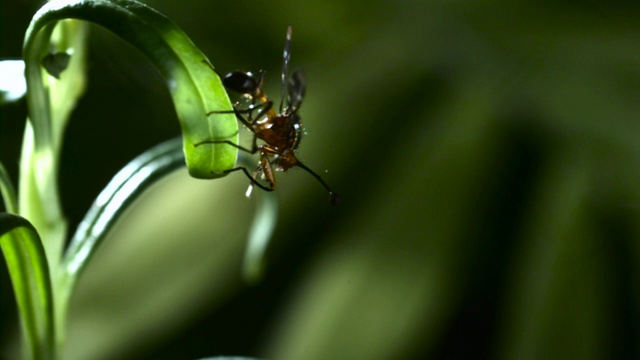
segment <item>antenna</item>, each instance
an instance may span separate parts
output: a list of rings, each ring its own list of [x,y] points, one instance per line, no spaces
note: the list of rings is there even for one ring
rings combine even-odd
[[[340,204],[341,200],[341,197],[331,189],[327,183],[317,174],[315,172],[299,161],[295,164],[299,167],[300,167],[306,171],[310,174],[323,185],[325,189],[329,192],[330,198],[330,203],[335,206]]]

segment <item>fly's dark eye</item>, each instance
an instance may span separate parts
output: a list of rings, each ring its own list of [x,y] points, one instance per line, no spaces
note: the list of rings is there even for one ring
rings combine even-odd
[[[233,91],[243,94],[247,93],[249,94],[253,94],[257,91],[260,86],[259,82],[256,80],[251,72],[244,72],[236,71],[228,74],[224,77],[223,81],[223,85],[227,88]]]

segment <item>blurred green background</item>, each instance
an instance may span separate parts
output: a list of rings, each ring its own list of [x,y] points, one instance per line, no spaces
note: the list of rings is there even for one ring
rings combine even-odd
[[[261,283],[249,287],[240,280],[240,265],[254,200],[243,197],[248,180],[238,173],[217,181],[195,181],[180,171],[153,187],[117,226],[84,277],[72,307],[68,346],[68,359],[154,358],[191,359],[214,355],[242,355],[278,359],[412,359],[493,358],[497,359],[640,358],[640,184],[640,3],[632,1],[335,1],[147,1],[179,24],[220,71],[267,69],[267,92],[278,101],[281,59],[286,25],[293,25],[292,68],[304,69],[309,87],[300,113],[307,132],[298,154],[304,162],[319,173],[344,198],[341,207],[329,207],[324,189],[302,170],[278,174],[280,216],[269,254],[268,272]],[[90,28],[89,84],[68,129],[61,172],[62,197],[70,223],[77,224],[99,191],[120,168],[143,150],[180,133],[167,90],[156,72],[137,51],[100,28]],[[0,0],[0,58],[19,57],[24,31],[40,2]],[[15,177],[25,112],[24,102],[0,109],[0,157]],[[0,355],[8,358],[15,347],[15,306],[4,264],[0,289]]]

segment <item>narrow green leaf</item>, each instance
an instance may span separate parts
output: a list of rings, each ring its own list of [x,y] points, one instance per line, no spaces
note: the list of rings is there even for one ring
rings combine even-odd
[[[60,268],[61,272],[56,285],[58,298],[56,309],[59,329],[63,328],[69,301],[79,277],[112,226],[134,200],[146,189],[156,181],[173,171],[184,166],[184,157],[181,147],[181,139],[177,138],[155,146],[133,160],[117,173],[111,181],[99,195],[84,218],[79,225],[63,257]]]
[[[5,213],[0,213],[0,247],[5,257],[12,282],[27,341],[27,348],[32,354],[24,354],[25,358],[44,359],[53,359],[55,355],[55,333],[53,313],[53,297],[48,265],[43,246],[35,229],[27,220],[17,215]]]
[[[570,151],[549,163],[534,196],[535,202],[531,208],[522,241],[516,242],[521,246],[514,254],[513,266],[506,287],[509,291],[504,310],[501,342],[497,359],[538,359],[540,354],[554,354],[555,358],[571,359],[606,358],[607,348],[607,337],[609,333],[604,310],[611,303],[605,276],[607,263],[594,227],[593,212],[589,207],[594,186],[591,171],[585,167],[587,155],[583,154],[570,156]]]
[[[25,129],[20,163],[19,196],[20,214],[29,220],[37,229],[43,241],[51,268],[57,268],[66,238],[67,226],[58,192],[58,179],[59,157],[62,147],[64,131],[77,102],[84,92],[86,81],[85,66],[87,23],[74,20],[66,20],[48,24],[35,43],[25,51],[25,73],[28,83],[27,102],[30,118]]]
[[[74,279],[84,268],[92,255],[113,224],[134,200],[146,189],[156,181],[184,165],[184,156],[181,150],[181,140],[177,138],[163,143],[152,148],[134,159],[115,175],[111,181],[99,195],[84,218],[79,225],[63,257],[62,266],[67,275]]]
[[[15,189],[11,180],[5,168],[0,161],[0,193],[3,199],[6,211],[10,213],[18,213],[17,199]]]
[[[222,176],[224,171],[234,167],[238,149],[224,144],[194,147],[195,143],[210,139],[238,142],[238,127],[234,114],[206,114],[212,111],[232,110],[231,103],[221,82],[207,58],[191,41],[177,25],[163,15],[142,3],[131,0],[72,0],[54,0],[42,7],[35,15],[27,32],[24,48],[30,113],[34,126],[36,149],[43,143],[46,147],[50,121],[46,113],[33,111],[48,100],[42,83],[41,60],[48,55],[48,44],[53,24],[62,19],[77,19],[89,21],[104,27],[130,43],[148,57],[165,79],[173,100],[183,132],[183,148],[189,173],[196,178],[210,178]]]
[[[79,225],[63,257],[61,264],[61,272],[57,288],[59,297],[57,305],[58,319],[64,322],[68,302],[79,277],[113,225],[133,201],[156,181],[184,165],[184,159],[180,139],[176,138],[156,146],[134,159],[115,175],[113,179],[99,195],[86,215]],[[274,193],[259,191],[257,210],[249,235],[249,243],[245,254],[244,267],[244,276],[247,281],[252,282],[259,280],[264,266],[264,253],[277,221],[277,199]],[[239,161],[244,164],[254,164],[254,159],[248,155],[241,154]]]
[[[232,113],[207,116],[210,111],[233,109],[219,78],[206,58],[177,26],[163,15],[143,4],[132,0],[55,0],[47,3],[35,14],[26,33],[23,49],[27,87],[27,102],[29,114],[22,150],[19,204],[21,214],[31,221],[43,237],[51,266],[55,268],[60,258],[67,229],[58,194],[58,159],[67,120],[84,88],[84,62],[86,27],[88,21],[104,27],[139,49],[155,66],[164,78],[171,94],[183,132],[183,148],[190,174],[198,178],[214,178],[224,175],[224,171],[234,166],[237,148],[223,144],[195,148],[194,144],[205,140],[216,139],[238,142],[237,121]],[[68,66],[44,67],[51,55],[63,52],[70,56]]]

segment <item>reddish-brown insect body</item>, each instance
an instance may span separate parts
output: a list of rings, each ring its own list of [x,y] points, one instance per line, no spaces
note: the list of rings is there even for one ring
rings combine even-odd
[[[285,171],[293,167],[300,167],[309,173],[321,183],[329,193],[331,204],[336,205],[340,202],[340,197],[324,182],[320,176],[298,160],[295,152],[298,147],[303,132],[298,111],[304,97],[305,85],[302,73],[298,71],[294,71],[290,78],[288,74],[288,65],[290,58],[290,52],[292,28],[288,26],[283,57],[281,96],[281,100],[278,112],[273,108],[273,103],[269,100],[262,87],[264,72],[259,70],[257,76],[250,72],[235,71],[226,75],[223,80],[225,87],[242,95],[251,104],[246,108],[242,110],[237,102],[234,106],[234,112],[239,121],[243,123],[254,135],[251,150],[227,141],[207,140],[195,145],[222,143],[226,143],[239,149],[253,154],[260,153],[260,161],[258,167],[251,173],[244,167],[240,167],[229,170],[227,172],[242,170],[251,181],[249,193],[253,184],[267,191],[274,191],[276,184],[276,180],[273,165],[279,171]],[[258,181],[259,177],[268,183],[268,187]],[[208,114],[221,113],[226,111],[213,111]],[[263,141],[258,144],[258,139]],[[287,104],[285,108],[285,98]]]

